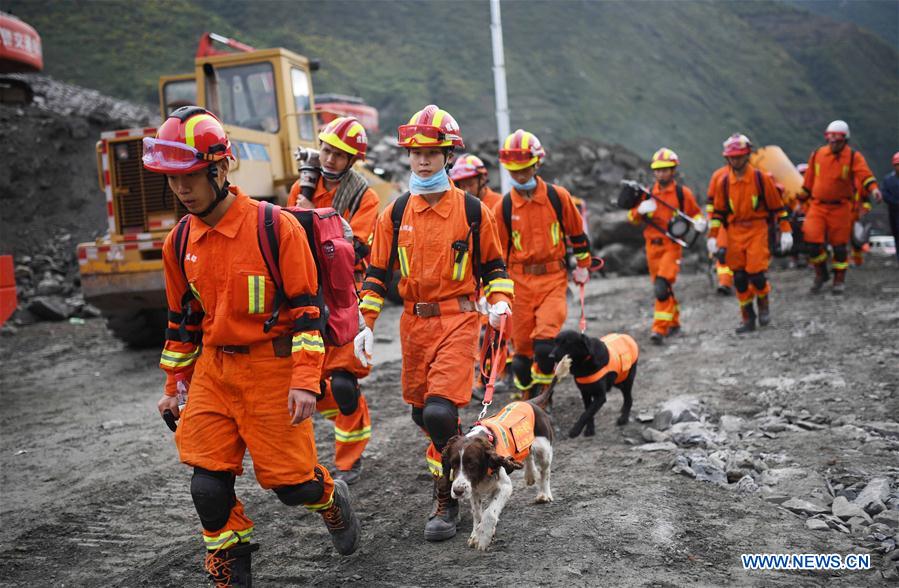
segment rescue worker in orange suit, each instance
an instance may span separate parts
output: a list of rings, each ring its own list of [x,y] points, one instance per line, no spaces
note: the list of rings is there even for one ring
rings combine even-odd
[[[338,553],[348,555],[357,549],[360,524],[351,506],[345,482],[333,481],[327,469],[318,463],[311,419],[317,398],[324,348],[319,328],[320,311],[312,298],[317,289],[316,267],[304,231],[293,216],[280,215],[280,256],[285,289],[292,303],[282,308],[276,323],[267,333],[263,326],[274,314],[275,290],[258,244],[258,202],[227,182],[232,147],[219,119],[200,107],[188,106],[175,110],[160,127],[155,138],[144,138],[143,166],[149,171],[166,175],[170,189],[190,213],[168,236],[163,247],[164,272],[170,320],[160,364],[166,375],[165,391],[158,403],[159,414],[179,419],[175,439],[181,461],[192,467],[191,494],[202,525],[206,549],[205,568],[217,585],[251,585],[250,560],[258,545],[250,542],[253,526],[234,490],[235,477],[242,474],[244,454],[249,450],[259,485],[272,490],[283,503],[321,513]],[[180,400],[189,392],[185,408],[179,408]]]
[[[741,134],[734,134],[723,143],[723,153],[729,168],[726,174],[722,174],[720,182],[710,186],[710,196],[713,200],[714,210],[710,234],[707,244],[709,253],[716,254],[718,250],[717,235],[721,227],[727,228],[728,246],[725,253],[725,263],[734,271],[734,281],[741,312],[741,323],[735,331],[739,334],[756,330],[756,317],[761,327],[770,324],[769,295],[771,288],[766,276],[770,258],[768,239],[768,219],[770,215],[779,223],[781,251],[791,251],[793,241],[787,213],[774,181],[770,175],[761,172],[748,163],[752,147],[748,138]],[[757,303],[758,315],[753,307],[753,300]]]
[[[488,184],[489,177],[487,167],[479,157],[471,154],[463,154],[455,159],[452,167],[449,171],[450,178],[457,187],[477,197],[491,210],[502,199],[502,195],[492,190]]]
[[[512,189],[494,210],[501,242],[511,277],[515,284],[515,298],[512,305],[512,342],[515,353],[512,364],[515,386],[525,398],[535,396],[552,381],[555,363],[550,356],[557,336],[567,316],[567,294],[568,272],[566,238],[572,245],[577,267],[572,274],[576,284],[587,284],[591,260],[589,239],[584,231],[582,218],[569,192],[564,187],[548,184],[537,175],[545,156],[545,151],[537,136],[519,128],[505,139],[500,150],[500,163],[511,175]]]
[[[656,180],[651,190],[652,197],[647,198],[628,212],[628,219],[637,226],[645,219],[648,221],[643,231],[650,277],[654,287],[655,303],[651,337],[652,343],[660,345],[667,336],[677,334],[681,329],[679,318],[679,305],[672,289],[679,272],[682,255],[682,247],[665,236],[661,230],[666,229],[677,209],[693,219],[698,232],[704,232],[707,224],[691,190],[685,186],[678,186],[675,176],[680,160],[675,152],[667,148],[661,148],[652,156],[651,167]],[[678,196],[679,187],[683,197]]]
[[[716,276],[718,285],[716,290],[719,295],[724,296],[731,296],[733,293],[733,272],[723,261],[723,257],[720,253],[727,250],[727,230],[723,227],[719,227],[717,239],[719,254],[714,256]],[[708,196],[708,200],[706,204],[706,210],[707,222],[710,223],[714,212],[714,207],[711,195],[712,186],[721,182],[722,175],[727,173],[729,168],[726,165],[713,172],[707,192]]]
[[[392,272],[400,271],[398,290],[404,301],[404,312],[399,322],[402,353],[402,391],[404,401],[411,406],[411,418],[431,439],[425,457],[434,482],[435,503],[425,526],[424,535],[427,541],[441,541],[455,536],[460,506],[451,496],[448,473],[442,470],[441,452],[450,438],[461,431],[458,410],[470,402],[479,329],[477,298],[482,287],[487,299],[489,323],[496,328],[510,311],[513,284],[505,269],[493,216],[485,205],[452,185],[445,167],[452,149],[464,146],[458,123],[449,113],[429,104],[398,129],[398,145],[408,151],[411,170],[408,192],[389,205],[380,216],[375,229],[369,268],[363,285],[360,309],[366,325],[355,338],[356,355],[365,366],[370,361],[373,344],[373,327],[381,311]],[[479,226],[469,225],[467,207],[480,214]],[[474,269],[479,269],[480,283],[476,283]]]
[[[810,156],[801,191],[798,197],[801,201],[809,201],[809,207],[803,226],[803,237],[810,250],[810,260],[815,270],[815,278],[810,291],[815,294],[821,292],[823,285],[829,280],[827,243],[833,248],[833,294],[839,295],[844,292],[845,276],[848,266],[849,244],[852,227],[852,199],[857,185],[863,203],[872,197],[878,203],[882,198],[875,179],[862,154],[848,146],[850,131],[848,124],[840,119],[830,123],[824,132],[827,144],[814,151]],[[866,211],[862,207],[858,213],[863,216]]]
[[[491,210],[502,199],[501,195],[488,187],[488,172],[486,166],[480,158],[471,154],[462,154],[454,159],[453,164],[448,173],[455,186],[477,197]],[[486,383],[480,373],[476,373],[474,387],[472,393],[472,399],[476,401],[482,401],[485,393]],[[482,296],[479,304],[482,315],[482,334],[487,325],[486,312],[486,299]],[[502,374],[498,374],[495,391],[500,392],[507,390],[507,383],[501,378]],[[511,323],[507,321],[507,329]]]
[[[357,160],[364,160],[367,147],[367,135],[362,125],[354,117],[338,117],[323,128],[319,135],[321,173],[310,200],[302,195],[299,180],[291,188],[288,205],[306,208],[334,207],[350,224],[353,231],[356,256],[355,276],[358,290],[361,286],[369,250],[368,243],[372,233],[380,202],[378,196],[368,185],[365,179],[351,168]],[[317,403],[318,413],[334,422],[336,471],[333,476],[352,484],[358,481],[362,470],[362,455],[371,437],[371,420],[366,400],[360,389],[359,380],[369,375],[370,367],[364,367],[355,356],[352,342],[339,347],[326,347],[321,389],[322,396]]]

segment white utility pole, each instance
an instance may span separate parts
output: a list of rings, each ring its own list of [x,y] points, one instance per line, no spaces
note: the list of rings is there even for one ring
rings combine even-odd
[[[493,54],[493,64],[498,142],[498,148],[502,148],[502,143],[510,133],[509,113],[506,83],[502,30],[499,0],[490,0],[491,14],[491,31]],[[511,181],[508,171],[500,165],[501,179],[501,188],[503,195],[511,190]]]

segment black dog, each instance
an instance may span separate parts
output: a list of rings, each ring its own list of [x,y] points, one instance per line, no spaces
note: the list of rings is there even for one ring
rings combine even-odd
[[[571,372],[581,393],[585,409],[569,433],[570,438],[577,437],[583,430],[585,436],[593,436],[595,432],[594,417],[605,402],[608,390],[613,386],[619,388],[623,394],[623,402],[621,414],[617,420],[619,426],[628,423],[632,402],[632,388],[636,376],[639,348],[631,336],[620,334],[611,334],[599,339],[589,337],[572,330],[561,331],[554,341],[555,346],[550,356],[554,362],[567,355],[572,359]]]

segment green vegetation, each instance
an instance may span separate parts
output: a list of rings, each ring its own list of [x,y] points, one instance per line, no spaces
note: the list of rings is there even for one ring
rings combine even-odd
[[[513,127],[528,127],[542,138],[552,158],[552,145],[580,135],[626,146],[647,157],[662,144],[679,152],[690,182],[702,189],[710,172],[721,164],[720,144],[731,132],[744,131],[758,144],[779,144],[798,162],[820,143],[824,126],[834,118],[845,118],[852,127],[854,144],[867,154],[874,171],[885,172],[899,136],[899,54],[895,47],[854,24],[833,21],[783,2],[640,1],[636,2],[559,1],[543,2],[530,0],[502,3],[509,96]],[[359,94],[381,110],[383,130],[396,127],[423,105],[433,101],[455,114],[468,137],[486,137],[495,132],[488,1],[480,0],[446,2],[401,0],[359,1],[235,2],[174,0],[133,2],[2,0],[3,7],[31,23],[43,37],[47,74],[131,100],[155,103],[158,75],[190,71],[198,37],[208,29],[259,47],[283,46],[322,61],[322,69],[315,74],[316,90]],[[863,12],[868,3],[853,3]],[[882,12],[882,3],[870,3]]]

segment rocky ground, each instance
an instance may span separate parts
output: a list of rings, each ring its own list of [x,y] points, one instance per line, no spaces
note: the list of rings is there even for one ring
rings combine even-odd
[[[558,433],[552,482],[556,502],[538,506],[519,473],[490,551],[481,554],[465,546],[472,519],[466,511],[455,539],[435,545],[421,539],[431,489],[423,458],[425,444],[400,398],[395,308],[388,309],[379,324],[375,373],[363,384],[373,413],[373,437],[366,455],[364,479],[352,489],[363,527],[363,543],[356,556],[334,556],[319,517],[286,507],[254,484],[250,459],[237,487],[257,525],[254,569],[257,586],[315,585],[434,586],[438,585],[665,586],[869,586],[897,581],[896,545],[899,522],[899,350],[895,345],[899,319],[899,274],[896,264],[872,258],[866,267],[851,270],[846,297],[808,296],[809,271],[774,271],[773,325],[744,338],[733,335],[737,302],[714,295],[704,275],[687,275],[677,283],[686,334],[656,348],[648,343],[652,291],[645,278],[597,279],[588,290],[589,333],[632,332],[642,348],[631,423],[615,427],[621,396],[614,392],[598,417],[597,437],[568,440],[563,434],[580,411],[580,400],[571,381],[560,386],[553,411]],[[2,484],[0,576],[1,586],[202,586],[201,545],[188,487],[190,471],[178,463],[170,434],[154,410],[162,382],[157,350],[129,351],[107,333],[98,319],[81,324],[44,322],[22,328],[13,336],[0,338],[0,480]],[[741,553],[871,553],[870,571],[744,571]],[[316,432],[323,463],[333,456],[331,426],[316,416]],[[463,424],[470,424],[478,412],[474,405],[463,412]]]

